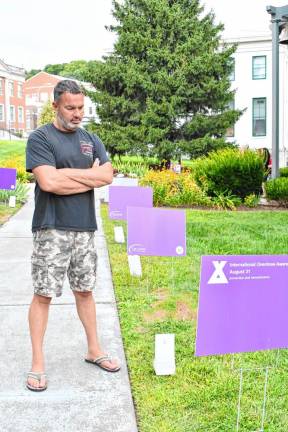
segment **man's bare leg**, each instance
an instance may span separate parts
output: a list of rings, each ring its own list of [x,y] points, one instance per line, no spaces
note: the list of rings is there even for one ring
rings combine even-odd
[[[51,301],[51,297],[46,297],[34,294],[29,310],[29,316],[28,314],[29,322],[30,334],[32,346],[32,366],[31,371],[36,372],[45,372],[45,368],[43,350],[43,342],[48,320],[49,306]],[[45,384],[45,379],[43,376],[40,382],[33,378],[29,377],[27,381],[29,384],[35,387],[43,387]]]
[[[84,327],[87,339],[88,348],[88,352],[86,358],[93,360],[97,357],[102,356],[106,354],[101,350],[98,340],[97,336],[96,321],[96,310],[95,303],[93,297],[92,292],[79,292],[73,291],[74,295],[75,295],[77,311],[80,319]],[[113,360],[109,361],[103,361],[102,365],[107,368],[113,369],[117,367],[118,363]]]

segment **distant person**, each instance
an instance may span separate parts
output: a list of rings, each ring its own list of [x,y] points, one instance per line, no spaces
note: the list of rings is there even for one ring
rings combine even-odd
[[[268,148],[263,147],[263,148],[258,149],[258,151],[261,156],[263,160],[264,168],[265,171],[264,176],[264,180],[265,182],[271,173],[272,163],[272,162],[270,153],[268,149]]]
[[[29,311],[29,323],[32,346],[32,366],[27,378],[27,387],[33,391],[44,391],[47,387],[43,349],[43,342],[48,319],[49,306],[53,296],[61,296],[64,279],[67,272],[70,285],[76,300],[77,312],[86,332],[88,349],[85,361],[92,363],[107,371],[116,372],[120,369],[119,365],[101,350],[97,336],[95,303],[92,294],[96,281],[97,257],[94,242],[94,232],[97,228],[95,215],[94,188],[110,184],[113,178],[113,168],[107,157],[104,146],[98,137],[89,133],[80,127],[84,112],[84,95],[77,83],[71,80],[62,80],[55,86],[53,106],[56,114],[54,122],[40,127],[30,135],[27,143],[26,170],[33,173],[36,179],[35,194],[35,208],[32,224],[33,239],[32,268],[32,277],[34,289],[34,295]],[[69,358],[66,365],[69,367]]]

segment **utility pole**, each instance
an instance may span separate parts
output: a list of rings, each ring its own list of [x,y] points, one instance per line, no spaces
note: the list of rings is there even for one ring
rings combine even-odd
[[[288,43],[288,39],[285,39],[279,42],[279,36],[282,30],[284,29],[288,22],[288,5],[280,7],[268,6],[265,8],[271,16],[272,30],[272,179],[279,177],[279,43],[286,44]]]

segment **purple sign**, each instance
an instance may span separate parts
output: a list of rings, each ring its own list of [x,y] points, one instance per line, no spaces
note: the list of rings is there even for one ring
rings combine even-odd
[[[16,186],[16,176],[17,172],[16,169],[12,168],[0,168],[0,189],[11,190],[15,190]]]
[[[202,256],[201,276],[198,315],[198,323],[195,355],[200,356],[242,352],[249,352],[269,349],[288,348],[288,255],[246,255],[242,256]]]
[[[130,206],[153,207],[153,189],[150,187],[126,186],[109,186],[109,215],[111,219],[127,219],[127,207]]]
[[[127,212],[127,249],[128,255],[161,256],[186,256],[186,215],[184,210],[173,210],[153,208],[137,207],[128,207]]]

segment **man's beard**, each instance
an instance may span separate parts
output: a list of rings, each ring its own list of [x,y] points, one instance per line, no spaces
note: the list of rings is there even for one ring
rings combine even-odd
[[[69,131],[75,131],[79,126],[79,124],[75,124],[66,120],[58,111],[57,115],[57,119],[61,126],[65,129]]]

